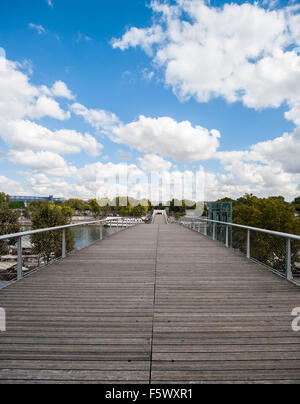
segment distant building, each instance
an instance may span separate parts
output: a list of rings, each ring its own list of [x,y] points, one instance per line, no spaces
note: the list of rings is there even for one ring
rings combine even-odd
[[[51,194],[49,197],[31,196],[10,196],[10,201],[13,202],[23,202],[25,206],[25,207],[32,202],[41,201],[43,200],[57,202],[62,202],[65,200],[62,198],[54,198]]]

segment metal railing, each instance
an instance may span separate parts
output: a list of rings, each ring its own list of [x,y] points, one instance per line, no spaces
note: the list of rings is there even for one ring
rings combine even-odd
[[[195,218],[188,221],[180,221],[179,224],[183,225],[210,238],[215,241],[219,242],[227,248],[232,248],[245,254],[247,258],[259,262],[273,271],[291,281],[298,279],[298,284],[300,280],[300,236],[281,232],[258,228],[232,223],[218,221],[202,218]]]
[[[64,258],[73,251],[85,248],[118,232],[137,225],[139,223],[134,221],[128,222],[121,222],[114,220],[104,219],[106,220],[96,220],[67,225],[21,232],[13,234],[0,235],[0,288],[14,281],[18,280],[42,267],[50,264]]]

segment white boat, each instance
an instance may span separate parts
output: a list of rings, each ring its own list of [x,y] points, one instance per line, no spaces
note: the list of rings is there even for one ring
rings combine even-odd
[[[105,225],[108,227],[126,227],[133,226],[137,224],[141,224],[145,222],[140,218],[120,217],[107,217],[106,220],[108,223]]]

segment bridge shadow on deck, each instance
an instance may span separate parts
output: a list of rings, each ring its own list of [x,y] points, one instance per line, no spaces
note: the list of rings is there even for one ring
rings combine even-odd
[[[177,383],[218,383],[222,382],[275,383],[300,383],[300,334],[291,330],[291,311],[300,305],[300,289],[231,250],[222,247],[201,235],[176,225],[164,225],[164,218],[157,215],[155,225],[142,225],[117,234],[48,267],[0,292],[0,306],[7,310],[7,333],[0,333],[0,383]]]

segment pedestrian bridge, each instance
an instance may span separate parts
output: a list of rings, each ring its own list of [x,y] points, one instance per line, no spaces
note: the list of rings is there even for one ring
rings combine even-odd
[[[300,383],[300,333],[292,330],[292,310],[300,305],[300,288],[250,260],[245,256],[185,227],[174,224],[167,225],[163,216],[158,215],[152,225],[141,225],[116,234],[80,251],[73,253],[63,260],[48,266],[0,291],[0,307],[5,308],[7,319],[7,331],[0,333],[0,383],[215,383]]]

